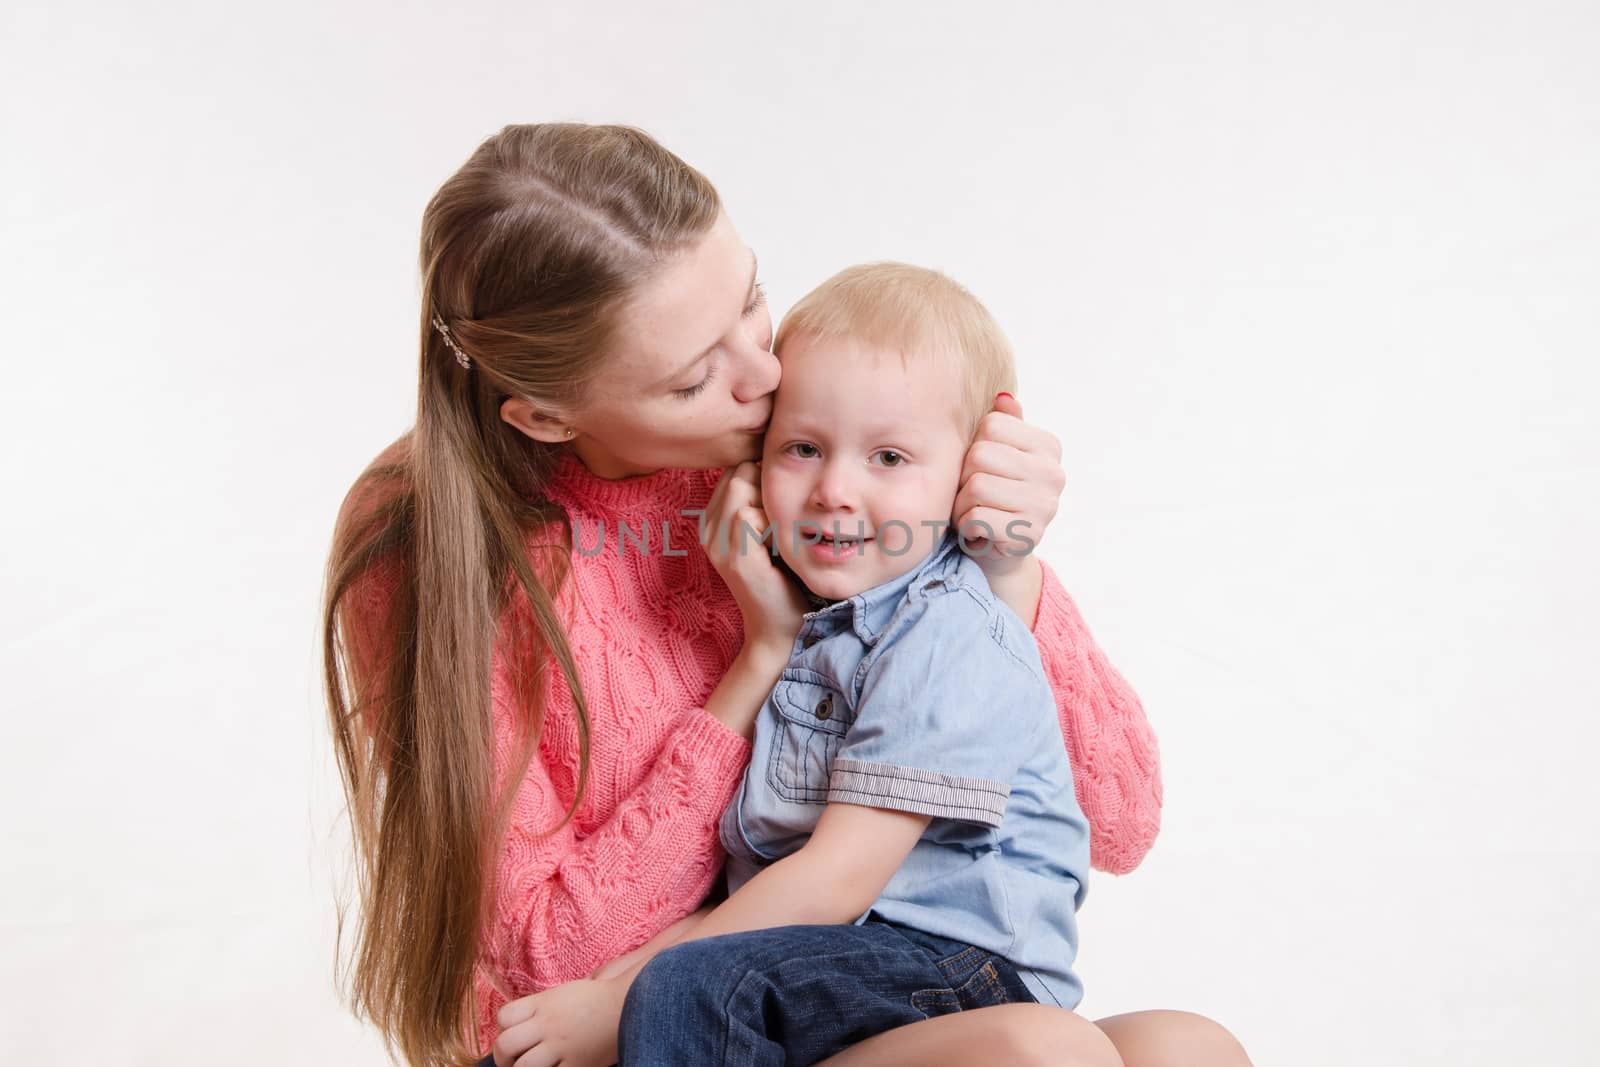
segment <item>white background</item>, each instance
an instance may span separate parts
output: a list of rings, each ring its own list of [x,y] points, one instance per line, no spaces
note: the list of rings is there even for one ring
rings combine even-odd
[[[1600,13],[1590,2],[1007,5],[1005,13],[924,4],[630,5],[306,3],[89,6],[29,1],[0,14],[3,559],[0,937],[0,1060],[17,1064],[383,1063],[378,1041],[343,1012],[331,984],[334,869],[343,848],[317,673],[320,575],[342,492],[415,413],[416,233],[426,198],[481,140],[507,122],[578,119],[642,125],[710,176],[761,262],[778,311],[839,266],[888,256],[946,268],[986,299],[1018,345],[1026,414],[1062,437],[1070,485],[1045,550],[1160,732],[1167,790],[1163,836],[1134,876],[1096,880],[1083,918],[1088,1014],[1166,1005],[1208,1012],[1237,1031],[1260,1065],[1595,1063],[1600,877],[1595,760],[1600,437],[1594,416],[1600,349]]]

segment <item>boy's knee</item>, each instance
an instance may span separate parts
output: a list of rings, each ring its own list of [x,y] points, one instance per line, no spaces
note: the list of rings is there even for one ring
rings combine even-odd
[[[1174,1011],[1169,1013],[1173,1020],[1173,1044],[1180,1043],[1191,1051],[1195,1063],[1202,1063],[1209,1067],[1250,1067],[1249,1057],[1242,1045],[1232,1033],[1215,1020],[1195,1013]]]
[[[652,958],[633,979],[624,1001],[620,1025],[621,1032],[633,1027],[638,1034],[651,1029],[664,1017],[680,1018],[694,1005],[698,997],[710,997],[713,992],[707,984],[719,974],[719,969],[709,965],[697,941],[668,947]]]
[[[996,1031],[997,1060],[1023,1067],[1122,1067],[1123,1062],[1112,1042],[1090,1021],[1075,1013],[1051,1006],[1032,1004],[1021,1004],[993,1010],[1011,1013]]]
[[[652,957],[632,980],[625,998],[622,1015],[622,1025],[626,1027],[630,1019],[649,1015],[661,1009],[670,999],[675,986],[679,986],[680,958],[674,955],[681,946],[672,946]]]
[[[1115,1016],[1100,1021],[1098,1025],[1111,1037],[1126,1063],[1150,1064],[1154,1067],[1190,1067],[1197,1064],[1206,1067],[1250,1067],[1251,1062],[1243,1047],[1229,1031],[1211,1019],[1194,1013],[1174,1011],[1144,1011]]]

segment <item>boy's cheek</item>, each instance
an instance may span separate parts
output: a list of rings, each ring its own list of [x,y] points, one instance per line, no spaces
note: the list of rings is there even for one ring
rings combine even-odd
[[[788,525],[795,516],[795,505],[791,498],[793,494],[791,480],[778,475],[769,475],[764,466],[762,481],[762,506],[769,523],[780,528]]]

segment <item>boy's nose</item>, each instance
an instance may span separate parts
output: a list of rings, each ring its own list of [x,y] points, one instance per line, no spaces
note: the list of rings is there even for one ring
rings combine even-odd
[[[842,464],[835,462],[825,465],[813,488],[811,505],[818,510],[855,510],[858,501],[853,479],[848,472],[842,469]]]

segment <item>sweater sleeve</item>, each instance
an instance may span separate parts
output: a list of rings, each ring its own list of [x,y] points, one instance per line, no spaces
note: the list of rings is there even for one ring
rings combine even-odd
[[[1137,695],[1099,649],[1074,604],[1049,566],[1042,561],[1043,587],[1033,634],[1055,697],[1062,733],[1072,767],[1078,801],[1090,824],[1093,867],[1116,875],[1135,869],[1151,847],[1159,831],[1162,793],[1157,742]]]
[[[495,907],[480,967],[479,1021],[485,1047],[497,1031],[493,1016],[506,1001],[579,978],[638,946],[694,909],[710,890],[724,860],[716,826],[748,763],[750,742],[700,707],[688,708],[655,754],[639,754],[647,768],[634,791],[620,800],[608,821],[581,829],[574,818],[559,827],[566,807],[537,751],[523,776],[498,861]],[[497,676],[495,689],[496,719],[510,713],[507,692]]]

